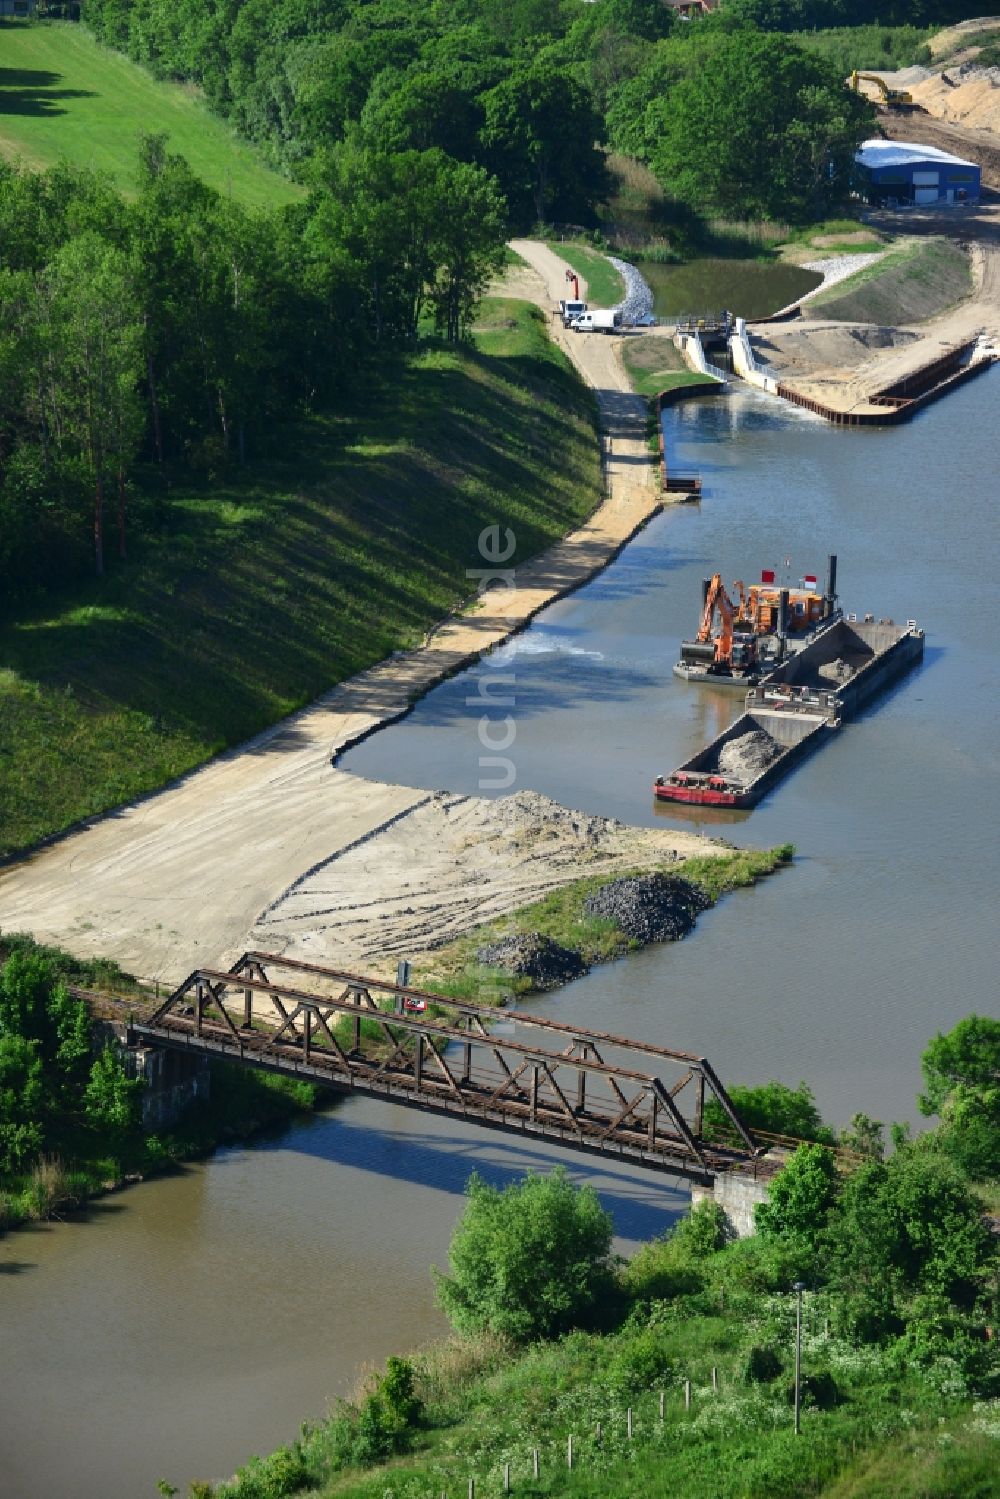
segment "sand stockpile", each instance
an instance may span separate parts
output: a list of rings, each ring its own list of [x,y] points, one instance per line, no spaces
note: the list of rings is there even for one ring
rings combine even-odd
[[[936,33],[930,40],[928,44],[932,57],[936,60],[947,59],[967,47],[972,38],[991,31],[1000,33],[1000,19],[996,16],[984,16],[963,21]]]
[[[1000,133],[1000,69],[979,70],[973,63],[928,78],[911,86],[913,100],[934,117],[970,128]]]
[[[912,343],[918,338],[917,334],[896,328],[873,325],[865,326],[823,325],[818,318],[815,327],[803,322],[768,328],[765,337],[762,330],[755,330],[754,344],[764,358],[777,369],[789,375],[805,375],[839,369],[855,370],[870,351],[891,350]]]
[[[771,735],[762,730],[752,730],[739,737],[726,743],[720,751],[718,759],[719,770],[724,774],[748,781],[762,773],[781,753],[781,748]]]

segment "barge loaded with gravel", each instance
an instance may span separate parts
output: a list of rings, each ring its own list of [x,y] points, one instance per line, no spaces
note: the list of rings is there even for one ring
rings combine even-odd
[[[830,621],[797,653],[785,659],[747,693],[746,712],[713,741],[668,776],[657,777],[653,790],[657,800],[732,808],[752,808],[769,789],[897,677],[923,658],[924,634],[912,620],[898,626],[892,621],[850,615]]]

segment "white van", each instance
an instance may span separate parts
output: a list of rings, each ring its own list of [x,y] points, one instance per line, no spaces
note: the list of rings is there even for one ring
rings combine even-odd
[[[594,310],[586,313],[580,317],[573,320],[571,327],[577,332],[594,332],[611,333],[621,328],[622,321],[620,312],[608,310]]]

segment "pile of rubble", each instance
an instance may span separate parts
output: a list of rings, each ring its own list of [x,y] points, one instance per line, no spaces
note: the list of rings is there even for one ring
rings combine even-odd
[[[653,315],[653,295],[652,290],[635,267],[629,263],[609,255],[611,263],[623,278],[626,290],[625,298],[613,310],[621,313],[622,322],[626,325],[644,322]]]
[[[485,966],[498,968],[514,976],[527,977],[536,990],[553,989],[580,976],[587,971],[587,965],[579,953],[555,943],[551,938],[537,932],[512,934],[479,949],[476,955],[477,961]]]
[[[584,909],[588,915],[611,920],[630,938],[642,944],[682,938],[694,925],[697,915],[711,905],[711,901],[699,888],[678,877],[654,873],[615,880],[598,890],[585,901]]]

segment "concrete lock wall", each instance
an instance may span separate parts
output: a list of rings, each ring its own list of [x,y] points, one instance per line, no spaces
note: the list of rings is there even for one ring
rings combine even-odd
[[[728,1231],[736,1238],[745,1238],[753,1236],[755,1232],[754,1211],[757,1205],[768,1200],[768,1181],[756,1179],[749,1175],[737,1172],[732,1172],[718,1175],[712,1188],[696,1185],[692,1187],[692,1208],[705,1201],[713,1201],[721,1207],[725,1215]]]

